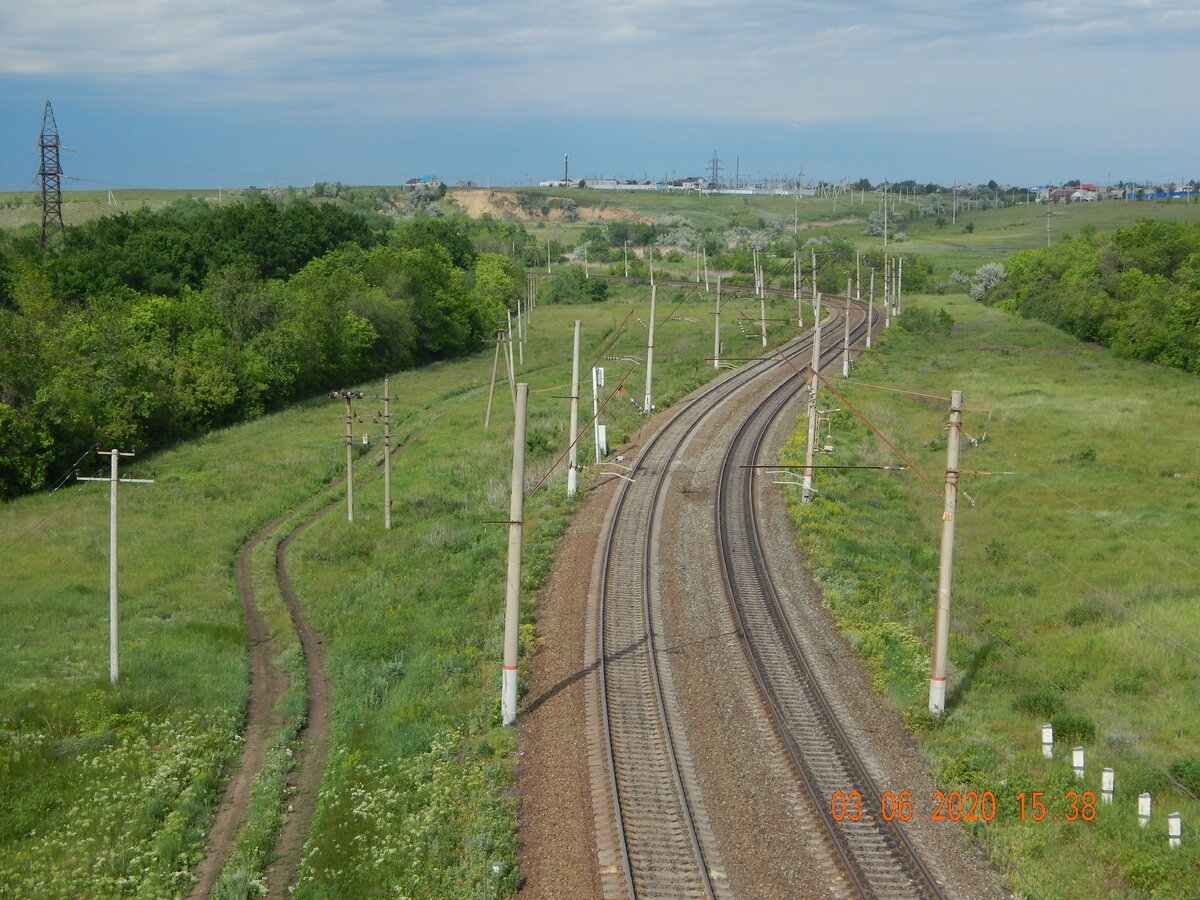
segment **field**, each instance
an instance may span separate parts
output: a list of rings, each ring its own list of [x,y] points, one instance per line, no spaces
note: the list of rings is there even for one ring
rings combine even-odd
[[[325,643],[333,694],[333,744],[297,896],[359,896],[380,884],[416,896],[504,896],[516,889],[512,731],[498,726],[499,653],[505,530],[484,522],[504,517],[511,449],[511,406],[502,383],[491,429],[481,428],[493,353],[491,347],[469,358],[395,376],[395,529],[382,530],[379,426],[358,458],[355,524],[345,522],[341,407],[323,398],[133,464],[158,482],[121,488],[122,684],[107,685],[107,498],[104,484],[77,484],[0,506],[0,632],[14,637],[0,646],[9,685],[0,702],[0,896],[168,896],[187,891],[222,779],[237,755],[248,687],[245,627],[232,569],[240,546],[271,520],[292,514],[251,557],[261,604],[292,680],[249,827],[222,879],[220,896],[250,896],[261,883],[287,799],[286,779],[304,702],[293,634],[273,580],[274,544],[299,519],[332,504],[291,546],[292,583]],[[875,668],[881,694],[903,711],[946,785],[993,791],[1005,812],[979,834],[1022,894],[1058,896],[1198,896],[1200,861],[1189,835],[1197,822],[1200,580],[1191,551],[1200,492],[1195,378],[1118,359],[1045,328],[946,294],[907,297],[913,309],[945,309],[955,322],[949,333],[892,330],[853,379],[936,396],[965,390],[971,438],[963,468],[1018,474],[964,477],[956,559],[950,715],[940,724],[923,715],[940,503],[908,474],[823,475],[819,503],[794,507],[804,549],[848,635]],[[639,428],[648,290],[615,286],[608,302],[536,309],[519,377],[531,383],[529,489],[565,448],[571,320],[583,319],[585,369],[609,338],[608,387],[629,378],[603,414],[614,446]],[[588,204],[612,203],[650,221],[673,217],[721,234],[735,226],[789,240],[795,214],[801,238],[831,236],[874,250],[881,241],[861,234],[873,200],[715,197],[520,189],[578,201],[580,220],[530,223],[533,232],[573,248],[589,223]],[[1025,206],[903,221],[898,251],[930,258],[939,290],[963,290],[949,276],[1045,241],[1045,207]],[[655,400],[661,408],[711,376],[711,294],[666,286],[659,291]],[[946,404],[847,385],[843,393],[939,484]],[[1087,790],[1097,790],[1099,766],[1116,768],[1117,803],[1091,823],[1017,821],[1016,794],[1074,788],[1066,755],[1075,742],[1088,748]],[[523,640],[533,642],[532,602],[571,511],[560,466],[528,506]],[[1200,220],[1200,205],[1106,202],[1053,208],[1054,237],[1089,225],[1108,230],[1145,216]],[[837,461],[889,462],[863,425],[842,412],[832,422]],[[745,324],[758,307],[743,299],[722,314],[728,355],[759,352]],[[68,194],[67,222],[108,212],[106,192]],[[0,195],[0,227],[37,221],[28,196]],[[121,209],[216,192],[113,192]],[[1129,810],[1140,789],[1155,793],[1152,827],[1138,830]],[[1185,850],[1166,851],[1165,814],[1183,812]],[[1060,736],[1054,761],[1041,760],[1038,727],[1052,720]],[[794,303],[777,300],[767,316],[794,316]],[[695,264],[685,257],[667,269],[690,277]]]

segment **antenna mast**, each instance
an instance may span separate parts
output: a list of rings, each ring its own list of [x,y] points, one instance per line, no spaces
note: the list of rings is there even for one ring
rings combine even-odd
[[[39,144],[41,159],[39,174],[41,185],[42,222],[38,242],[38,247],[45,247],[48,239],[48,229],[57,229],[60,236],[65,237],[65,228],[62,217],[61,179],[62,171],[60,163],[58,131],[50,100],[46,100],[42,128]]]

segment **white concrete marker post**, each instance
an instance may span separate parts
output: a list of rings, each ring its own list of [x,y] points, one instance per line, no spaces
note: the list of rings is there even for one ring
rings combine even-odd
[[[1081,780],[1084,778],[1084,747],[1080,746],[1075,746],[1072,751],[1072,766],[1076,779]]]
[[[523,533],[524,475],[528,385],[520,382],[517,386],[516,413],[514,431],[509,528],[508,561],[503,652],[503,666],[501,708],[503,725],[511,725],[516,721],[517,698],[521,566]]]
[[[1175,848],[1180,846],[1182,834],[1181,827],[1181,813],[1177,812],[1168,814],[1168,841],[1170,847]]]
[[[1152,802],[1150,793],[1141,793],[1138,798],[1138,802],[1137,806],[1139,823],[1140,827],[1144,828],[1148,826],[1151,816],[1151,808]]]
[[[1041,725],[1042,756],[1048,759],[1053,757],[1053,726],[1049,723]]]
[[[1101,799],[1104,804],[1111,804],[1113,800],[1115,778],[1113,769],[1109,767],[1105,767],[1102,771],[1101,788]]]

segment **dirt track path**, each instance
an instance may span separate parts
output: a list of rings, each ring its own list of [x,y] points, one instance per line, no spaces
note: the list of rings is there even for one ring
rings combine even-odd
[[[238,551],[235,561],[235,577],[245,616],[251,648],[251,687],[243,746],[237,769],[226,785],[209,834],[209,851],[196,870],[198,880],[191,894],[192,900],[208,897],[216,883],[245,815],[254,781],[262,767],[266,751],[279,724],[276,707],[289,682],[279,663],[280,646],[268,630],[257,607],[249,562],[255,549],[277,529],[286,517],[280,517],[270,522],[253,535]]]
[[[294,789],[289,812],[275,847],[276,857],[267,872],[268,897],[287,897],[297,880],[305,842],[311,829],[332,733],[330,687],[324,664],[324,637],[311,628],[291,587],[287,564],[287,554],[293,540],[334,507],[330,503],[289,533],[276,549],[276,571],[281,592],[300,641],[305,660],[308,685],[308,701],[305,724],[299,735],[301,751],[290,781]]]

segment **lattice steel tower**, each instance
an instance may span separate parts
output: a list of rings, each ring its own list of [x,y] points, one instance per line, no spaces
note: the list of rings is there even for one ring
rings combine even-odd
[[[65,237],[65,228],[62,217],[61,176],[59,137],[55,119],[50,101],[46,100],[45,109],[39,145],[41,154],[41,162],[39,172],[41,188],[42,221],[38,244],[40,248],[46,245],[48,238],[48,232],[56,229],[61,237]]]

